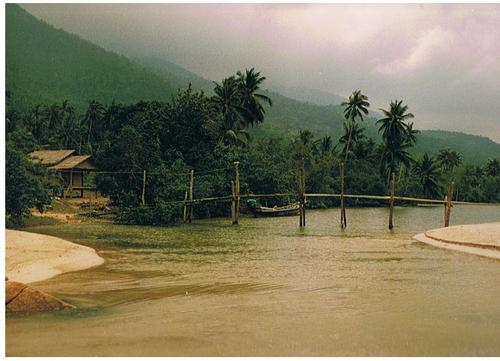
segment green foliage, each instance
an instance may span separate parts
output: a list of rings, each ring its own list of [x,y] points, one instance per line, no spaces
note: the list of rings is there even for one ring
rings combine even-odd
[[[401,165],[408,167],[410,166],[412,159],[408,151],[416,143],[416,132],[413,128],[413,123],[406,123],[406,119],[414,118],[413,114],[407,112],[408,106],[402,104],[402,101],[391,101],[389,110],[380,109],[383,113],[385,117],[378,120],[379,128],[383,142],[383,150],[382,155],[381,170],[389,181],[390,175],[398,170]]]
[[[212,124],[212,128],[219,134],[219,142],[228,145],[247,145],[249,138],[249,134],[245,129],[255,124],[259,124],[263,122],[265,113],[265,109],[262,102],[266,102],[269,106],[273,105],[271,99],[264,95],[257,93],[266,77],[261,77],[259,72],[256,72],[253,68],[244,72],[238,72],[236,76],[232,76],[223,80],[221,84],[215,83],[214,91],[215,95],[211,97],[211,104],[218,117]]]
[[[179,206],[163,202],[160,202],[153,206],[121,207],[116,217],[116,222],[124,224],[147,225],[153,225],[158,226],[175,224],[180,213]]]
[[[18,223],[22,222],[22,217],[29,215],[29,208],[36,207],[39,211],[43,211],[45,205],[49,205],[51,201],[49,193],[50,185],[46,169],[40,165],[34,164],[28,160],[23,152],[17,149],[12,142],[7,141],[6,148],[6,188],[5,192],[6,196],[6,215],[8,219],[8,224]]]
[[[415,162],[413,166],[413,172],[418,179],[419,183],[421,187],[421,194],[427,197],[438,197],[440,194],[440,179],[441,173],[439,168],[439,164],[435,160],[435,159],[425,154],[421,160]]]
[[[462,158],[461,154],[455,151],[448,148],[449,149],[443,149],[439,151],[439,153],[436,158],[443,170],[448,171],[450,171],[459,166],[462,162]]]

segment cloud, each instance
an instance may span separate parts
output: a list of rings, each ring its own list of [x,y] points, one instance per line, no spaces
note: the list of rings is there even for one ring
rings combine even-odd
[[[375,72],[387,75],[415,71],[426,64],[433,59],[433,53],[437,52],[443,49],[449,41],[452,35],[438,27],[436,28],[425,31],[408,53],[388,63],[378,64],[374,69]]]

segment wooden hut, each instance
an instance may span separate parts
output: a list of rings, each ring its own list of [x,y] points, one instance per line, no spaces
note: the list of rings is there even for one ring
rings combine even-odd
[[[86,187],[84,183],[84,178],[87,173],[97,170],[90,155],[77,155],[75,150],[68,149],[70,150],[49,150],[35,151],[29,154],[30,158],[35,161],[37,161],[48,168],[56,171],[60,173],[62,178],[62,197],[68,196],[72,197],[77,196],[83,197],[84,190],[95,191],[95,187]]]

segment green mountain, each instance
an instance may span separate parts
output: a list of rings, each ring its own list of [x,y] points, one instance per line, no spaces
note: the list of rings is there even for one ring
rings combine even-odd
[[[24,106],[35,103],[50,103],[67,100],[79,109],[85,107],[89,100],[95,99],[107,104],[113,101],[127,103],[136,102],[140,100],[167,99],[176,91],[178,84],[170,82],[124,57],[112,52],[107,51],[91,43],[37,19],[16,4],[6,4],[6,85],[17,105]]]
[[[195,89],[203,90],[210,94],[214,83],[166,60],[152,57],[143,57],[132,61],[125,57],[103,49],[89,42],[37,19],[16,4],[6,4],[6,87],[11,92],[13,104],[23,107],[35,104],[49,104],[66,100],[81,110],[93,99],[109,104],[113,101],[121,103],[132,103],[141,100],[167,100],[180,88],[185,88],[190,82]],[[342,108],[338,105],[315,105],[324,103],[325,99],[314,99],[319,94],[305,91],[302,95],[295,89],[295,97],[308,100],[304,102],[289,98],[274,92],[266,92],[273,100],[274,106],[268,109],[266,122],[251,130],[255,137],[269,136],[293,136],[301,129],[308,129],[318,136],[330,135],[336,140],[342,135]],[[440,149],[449,147],[461,153],[465,161],[481,163],[492,157],[500,158],[500,145],[485,137],[446,131],[422,131],[413,153],[418,156],[426,152],[434,154]],[[367,134],[375,139],[379,139],[374,119],[365,120]]]

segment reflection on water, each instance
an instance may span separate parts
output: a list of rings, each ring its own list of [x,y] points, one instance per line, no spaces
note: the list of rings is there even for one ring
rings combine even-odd
[[[7,324],[7,355],[496,355],[500,354],[500,262],[430,247],[411,240],[414,234],[442,225],[443,207],[396,208],[394,232],[387,231],[388,211],[380,208],[348,209],[349,228],[343,232],[339,227],[338,210],[308,211],[307,229],[299,230],[297,217],[259,219],[243,218],[238,226],[231,226],[227,219],[197,221],[193,224],[171,228],[118,226],[84,224],[36,227],[30,231],[55,235],[97,248],[107,263],[94,269],[62,275],[35,285],[76,305],[80,309],[57,313],[8,318]],[[474,223],[500,220],[500,207],[454,206],[452,223]]]

